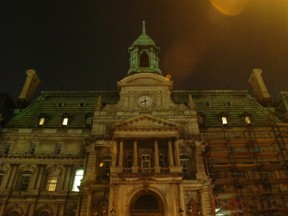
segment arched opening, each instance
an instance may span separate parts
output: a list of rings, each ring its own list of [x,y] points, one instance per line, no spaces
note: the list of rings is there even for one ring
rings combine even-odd
[[[147,53],[146,52],[142,52],[144,53],[140,54],[140,67],[149,67],[149,57]]]
[[[140,193],[136,194],[134,198],[132,199],[130,207],[130,215],[133,216],[164,216],[164,211],[163,204],[161,200],[158,195],[150,191],[141,191]]]

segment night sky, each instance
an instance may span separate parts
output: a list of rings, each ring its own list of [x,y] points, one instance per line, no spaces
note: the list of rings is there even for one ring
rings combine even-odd
[[[171,74],[175,89],[208,89],[250,89],[247,83],[248,78],[254,67],[263,69],[263,76],[269,90],[275,99],[279,91],[288,90],[288,0],[229,0],[236,5],[219,5],[219,0],[92,0],[58,0],[0,0],[0,93],[9,93],[15,101],[20,92],[26,77],[26,70],[32,68],[36,70],[42,82],[39,90],[117,90],[117,81],[126,76],[129,66],[129,59],[128,48],[141,33],[142,20],[146,21],[147,32],[160,48],[160,67],[164,75]]]

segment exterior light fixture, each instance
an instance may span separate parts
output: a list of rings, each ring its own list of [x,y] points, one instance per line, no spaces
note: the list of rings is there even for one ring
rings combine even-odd
[[[100,162],[99,167],[103,167],[104,166],[104,162]]]

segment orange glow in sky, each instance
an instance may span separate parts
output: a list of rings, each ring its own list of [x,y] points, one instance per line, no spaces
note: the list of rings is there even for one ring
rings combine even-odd
[[[223,14],[226,15],[231,16],[235,16],[240,14],[244,11],[247,6],[248,2],[248,0],[210,0],[210,1],[214,8],[215,8]]]

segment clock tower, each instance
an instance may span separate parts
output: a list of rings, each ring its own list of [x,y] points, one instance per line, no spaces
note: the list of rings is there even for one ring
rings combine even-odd
[[[92,169],[85,171],[90,174],[83,179],[83,193],[90,204],[93,202],[100,205],[102,201],[100,198],[104,192],[106,201],[105,212],[114,212],[118,215],[141,216],[171,216],[186,213],[188,204],[192,202],[200,206],[205,203],[206,207],[201,210],[203,214],[210,215],[211,210],[209,202],[209,179],[206,175],[202,155],[202,144],[199,138],[199,132],[197,115],[191,94],[187,98],[188,104],[177,103],[171,99],[173,83],[168,76],[163,76],[159,67],[158,48],[153,40],[147,35],[144,21],[143,20],[142,33],[132,44],[129,49],[130,55],[130,67],[126,76],[118,82],[119,100],[113,104],[102,105],[100,96],[94,113],[92,131],[89,147],[89,157],[87,167]],[[83,207],[83,215],[95,211],[101,215],[105,215],[99,206],[93,209],[92,204],[86,211]],[[104,176],[110,179],[108,186],[100,181]],[[96,167],[95,163],[105,165],[101,167]]]

